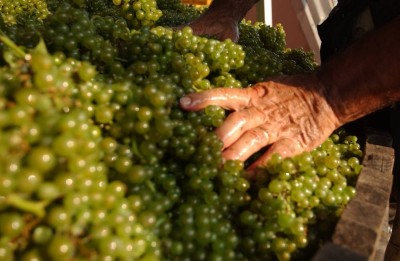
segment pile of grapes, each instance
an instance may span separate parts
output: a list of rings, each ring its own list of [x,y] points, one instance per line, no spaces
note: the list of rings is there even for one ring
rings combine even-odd
[[[285,35],[282,26],[273,27],[243,21],[240,27],[240,39],[238,44],[193,35],[191,29],[173,30],[169,27],[199,15],[203,11],[174,1],[152,0],[48,0],[0,1],[1,18],[0,28],[0,259],[6,261],[70,260],[139,261],[176,260],[304,260],[310,257],[329,236],[341,212],[355,193],[354,185],[361,168],[360,159],[362,153],[356,137],[339,130],[315,150],[285,160],[276,154],[254,179],[247,179],[246,162],[221,160],[222,143],[212,131],[224,121],[226,111],[212,105],[200,112],[185,112],[179,108],[178,99],[187,93],[222,86],[243,88],[269,76],[311,71],[316,67],[311,54],[300,50],[285,49]],[[170,8],[168,1],[177,8]]]

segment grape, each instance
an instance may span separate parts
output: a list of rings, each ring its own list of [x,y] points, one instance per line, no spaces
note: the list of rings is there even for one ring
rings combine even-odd
[[[24,221],[21,215],[15,212],[11,212],[7,213],[4,213],[0,214],[0,219],[1,223],[0,228],[0,233],[3,237],[7,237],[12,238],[18,236],[22,231],[24,227]]]
[[[66,236],[60,235],[56,235],[50,242],[47,250],[50,258],[52,259],[50,260],[70,260],[73,255],[75,250],[73,244],[70,239]]]

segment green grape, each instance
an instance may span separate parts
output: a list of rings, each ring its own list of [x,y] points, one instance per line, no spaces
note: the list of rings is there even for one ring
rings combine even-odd
[[[27,251],[26,251],[21,255],[20,260],[24,261],[41,260],[43,259],[39,249],[37,248],[33,248],[35,249],[31,249]]]
[[[128,176],[129,181],[133,183],[134,184],[139,184],[144,182],[148,177],[150,173],[146,169],[144,166],[138,165],[133,165],[129,170],[127,174]]]
[[[24,168],[26,169],[21,169],[18,174],[17,181],[17,185],[20,192],[25,193],[31,193],[35,191],[39,186],[43,180],[43,177],[39,172],[32,169],[28,169]]]
[[[49,242],[53,235],[53,232],[51,228],[47,226],[38,226],[34,229],[33,234],[33,241],[38,244],[44,244]]]
[[[3,212],[1,213],[0,214],[0,233],[2,237],[6,237],[13,238],[20,235],[22,232],[24,228],[25,224],[23,217],[18,213],[14,212]]]
[[[72,256],[73,257],[75,249],[75,248],[69,237],[62,235],[56,235],[51,241],[48,246],[47,251],[49,255],[52,260],[70,260]]]
[[[244,166],[243,162],[238,160],[227,160],[224,165],[224,169],[232,173],[238,172],[242,170],[243,170]]]
[[[46,172],[50,170],[55,166],[56,162],[55,156],[51,149],[46,147],[35,147],[29,154],[27,159],[29,166],[41,172]]]
[[[273,193],[278,194],[281,192],[282,192],[283,188],[283,183],[277,179],[275,179],[271,181],[268,186],[269,190]]]
[[[9,242],[8,241],[6,237],[1,237],[0,240],[0,256],[2,259],[3,260],[8,260],[12,261],[15,260],[14,254],[14,250],[12,244]]]

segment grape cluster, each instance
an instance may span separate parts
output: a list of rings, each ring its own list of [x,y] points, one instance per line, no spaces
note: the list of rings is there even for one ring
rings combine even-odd
[[[353,194],[355,181],[360,170],[361,150],[356,138],[339,132],[314,151],[287,160],[276,155],[254,180],[249,179],[245,167],[249,162],[223,161],[221,154],[222,144],[213,131],[221,125],[226,115],[225,109],[211,105],[201,112],[185,112],[179,106],[178,99],[186,93],[222,86],[241,88],[260,78],[262,73],[278,74],[312,70],[311,55],[301,50],[285,50],[283,29],[243,23],[240,44],[195,36],[189,27],[173,31],[168,25],[188,18],[186,14],[175,12],[157,20],[157,25],[134,24],[130,18],[138,4],[154,19],[168,7],[168,1],[158,1],[158,9],[150,1],[76,0],[46,0],[49,13],[43,20],[21,13],[16,24],[0,23],[0,52],[0,174],[0,260],[137,260],[143,261],[170,260],[284,260],[302,258],[307,250],[317,246],[321,238],[329,238],[330,232],[323,229],[334,223]],[[261,68],[272,66],[266,70],[257,69],[254,75],[245,73],[244,67],[255,66],[255,60]],[[187,14],[199,14],[199,9],[179,3],[180,10],[188,10]],[[268,57],[256,56],[254,50],[262,50]],[[177,5],[179,1],[171,1],[171,5]]]
[[[28,14],[40,20],[45,19],[49,14],[49,10],[47,9],[47,5],[45,0],[20,0],[12,1],[2,0],[0,3],[0,11],[2,18],[6,23],[13,24],[17,23],[17,17],[22,14]]]
[[[243,66],[234,71],[235,77],[240,79],[244,87],[258,82],[265,81],[266,78],[273,76],[285,74],[287,75],[305,72],[309,72],[314,70],[318,67],[313,58],[313,54],[300,49],[289,49],[285,47],[285,34],[282,25],[278,24],[274,27],[269,26],[259,22],[253,24],[245,20],[240,23],[239,29],[240,33],[239,44],[243,46],[246,56]]]
[[[49,55],[41,43],[35,50],[23,56],[24,60],[18,60],[16,66],[2,67],[1,88],[2,97],[1,126],[2,159],[1,166],[1,194],[0,235],[3,242],[9,241],[2,247],[6,251],[1,260],[13,260],[13,255],[18,260],[46,259],[53,260],[70,260],[74,257],[84,259],[96,259],[119,258],[123,260],[134,258],[158,255],[161,248],[155,235],[150,232],[155,218],[152,212],[137,212],[140,202],[137,196],[127,196],[127,184],[119,180],[111,180],[108,176],[108,163],[105,159],[117,144],[111,137],[103,136],[101,128],[112,120],[114,109],[109,101],[114,90],[100,82],[93,81],[96,71],[90,63],[67,58],[62,54]],[[121,158],[127,153],[121,144],[116,150]],[[113,162],[112,167],[122,168]],[[136,173],[132,165],[131,173]]]
[[[296,49],[292,49],[288,48],[284,53],[283,55],[282,66],[282,73],[286,75],[289,75],[301,73],[307,71],[305,72],[310,72],[316,69],[316,65],[313,61],[313,55],[311,52],[307,52],[305,51],[301,48]]]
[[[182,1],[178,0],[157,0],[158,8],[162,11],[162,15],[159,19],[156,24],[164,26],[173,27],[184,25],[194,20],[200,16],[206,9],[205,7],[197,7],[190,5],[182,3]]]
[[[137,29],[143,26],[150,26],[154,24],[162,15],[162,10],[158,9],[156,0],[113,0],[113,4],[120,7],[121,17],[124,17],[127,22],[129,23],[131,28],[135,28]]]
[[[128,52],[130,56],[130,62],[128,74],[140,80],[144,77],[156,77],[162,74],[167,74],[171,76],[177,84],[183,87],[183,92],[192,92],[198,90],[205,90],[217,85],[222,86],[241,87],[240,81],[236,80],[229,71],[240,67],[243,62],[245,54],[240,45],[235,44],[229,40],[222,42],[194,35],[190,27],[186,27],[179,31],[174,31],[169,28],[159,26],[149,29],[144,27],[140,30],[133,30],[129,45]]]
[[[347,136],[342,133],[337,132],[317,148],[310,152],[305,152],[295,157],[282,159],[278,154],[273,155],[271,159],[261,173],[257,175],[257,180],[251,189],[250,193],[254,193],[250,208],[243,209],[239,216],[239,225],[243,240],[243,247],[247,252],[246,256],[254,256],[254,260],[261,256],[268,256],[272,252],[276,254],[279,260],[290,260],[296,257],[300,260],[309,259],[313,256],[304,257],[305,252],[300,253],[295,250],[307,247],[308,252],[314,253],[319,244],[318,240],[329,240],[325,237],[331,234],[335,224],[344,208],[355,194],[355,180],[361,169],[359,158],[362,152],[355,136]]]

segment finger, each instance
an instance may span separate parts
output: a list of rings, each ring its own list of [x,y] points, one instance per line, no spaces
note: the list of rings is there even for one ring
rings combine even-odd
[[[300,142],[299,142],[294,139],[289,139],[285,138],[275,142],[271,146],[266,152],[251,165],[248,168],[248,170],[253,170],[258,167],[266,165],[268,161],[274,153],[276,153],[282,156],[282,158],[291,157],[296,155],[304,151],[304,149],[300,144]]]
[[[240,138],[240,139],[223,152],[222,156],[226,159],[235,159],[243,161],[247,160],[249,157],[261,149],[274,141],[273,139],[265,129],[261,127],[259,127],[250,130],[244,133]]]
[[[198,110],[203,109],[209,105],[215,105],[220,106],[228,110],[238,110],[245,107],[249,103],[250,95],[248,90],[249,88],[244,89],[234,88],[216,88],[214,89],[190,94],[181,98],[180,103],[181,107],[186,110]]]
[[[235,112],[230,114],[225,120],[221,126],[217,128],[215,132],[219,138],[223,141],[224,145],[223,149],[230,146],[239,139],[241,139],[241,136],[246,132],[253,129],[257,128],[266,123],[267,117],[265,113],[259,109],[255,107],[250,108],[245,110]],[[251,137],[251,133],[246,137]],[[258,136],[256,135],[253,137],[258,138]]]

